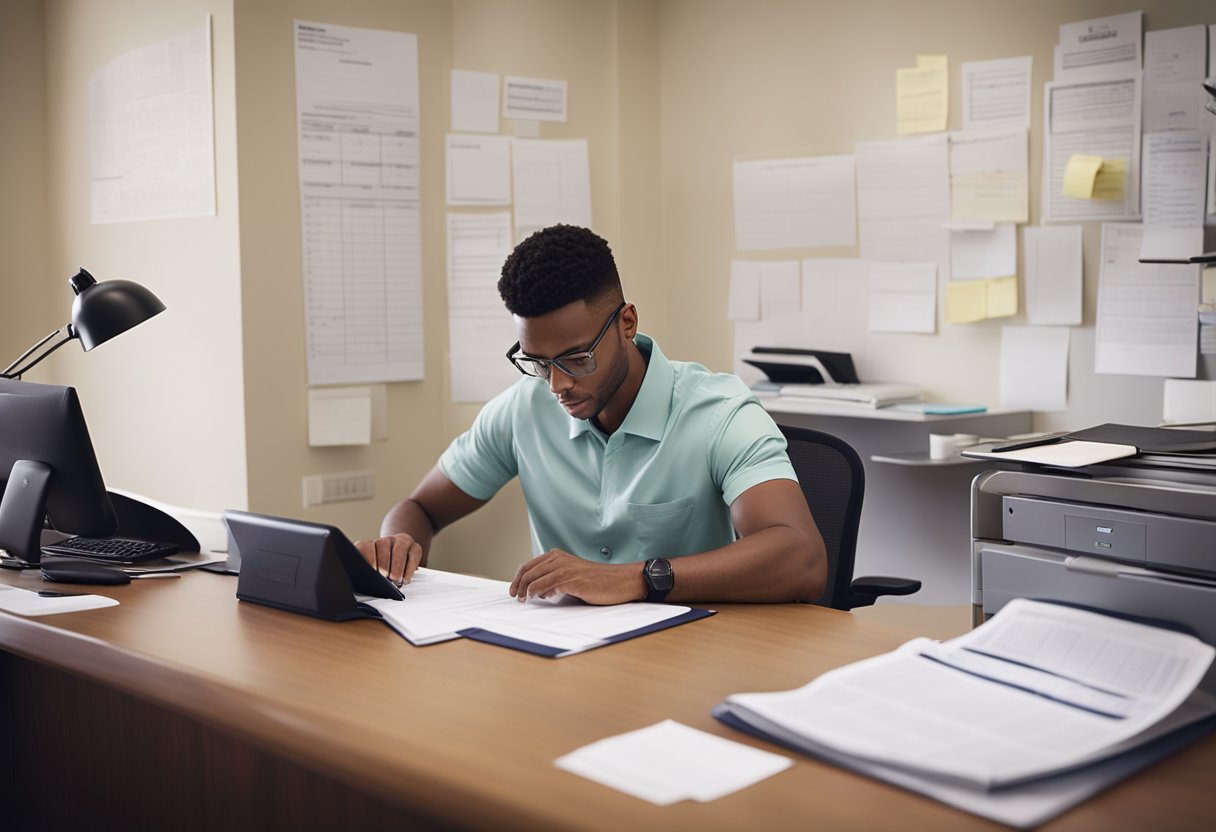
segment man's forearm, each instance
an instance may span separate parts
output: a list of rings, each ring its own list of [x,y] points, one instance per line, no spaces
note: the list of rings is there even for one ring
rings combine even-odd
[[[410,497],[398,503],[385,515],[380,532],[385,537],[402,533],[410,535],[423,549],[423,563],[425,563],[435,531],[431,518],[422,508],[420,504]]]
[[[668,602],[814,602],[822,592],[826,578],[826,560],[815,544],[822,546],[821,542],[809,539],[796,528],[772,526],[715,550],[671,559],[675,581]]]

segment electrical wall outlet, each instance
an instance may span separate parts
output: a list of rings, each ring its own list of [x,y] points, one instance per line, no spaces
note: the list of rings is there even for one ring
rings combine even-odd
[[[303,487],[304,505],[308,507],[343,501],[370,499],[374,497],[375,475],[374,471],[354,471],[307,476],[303,478]]]

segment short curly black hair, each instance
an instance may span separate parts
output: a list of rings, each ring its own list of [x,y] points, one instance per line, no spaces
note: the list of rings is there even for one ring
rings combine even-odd
[[[588,229],[569,225],[559,224],[536,231],[518,245],[505,261],[497,288],[507,308],[512,314],[525,318],[541,316],[579,300],[592,304],[611,295],[618,302],[623,296],[619,276],[611,250],[606,241]]]

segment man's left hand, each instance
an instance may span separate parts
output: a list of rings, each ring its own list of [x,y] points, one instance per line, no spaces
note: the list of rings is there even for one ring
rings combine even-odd
[[[646,596],[646,586],[642,575],[643,563],[607,564],[590,561],[558,549],[553,549],[521,565],[510,585],[510,594],[523,602],[531,598],[549,598],[561,593],[578,598],[589,604],[604,605],[623,603],[640,600]]]

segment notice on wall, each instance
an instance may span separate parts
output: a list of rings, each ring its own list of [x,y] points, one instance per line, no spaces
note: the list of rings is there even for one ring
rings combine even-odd
[[[513,318],[505,307],[496,288],[503,264],[511,250],[511,218],[508,212],[448,213],[449,366],[451,395],[453,402],[484,402],[505,389],[521,377],[519,372],[505,357],[507,350],[517,339]]]
[[[424,375],[421,259],[417,35],[296,21],[296,77],[300,187],[309,385],[421,379]]]
[[[518,242],[538,229],[561,223],[591,228],[591,194],[588,144],[586,139],[563,140],[512,139],[512,167],[515,234]]]
[[[503,117],[539,121],[567,122],[567,84],[566,80],[529,78],[514,76],[506,76],[504,80]]]
[[[735,161],[733,168],[733,185],[736,249],[742,251],[856,245],[856,208],[854,162],[852,155],[819,157],[748,160]]]
[[[89,76],[90,223],[96,224],[215,215],[216,210],[212,97],[211,22],[209,16],[204,26],[185,35],[142,47],[124,54]]]

